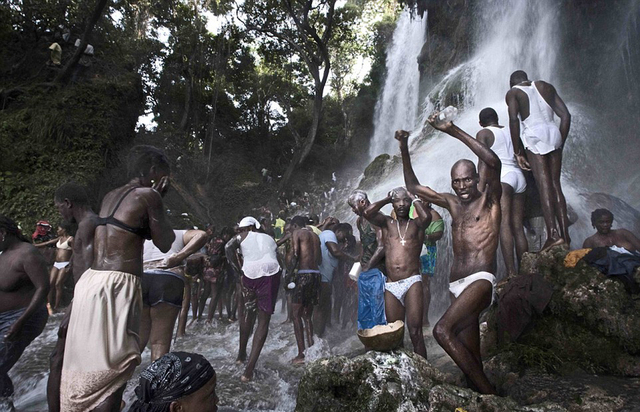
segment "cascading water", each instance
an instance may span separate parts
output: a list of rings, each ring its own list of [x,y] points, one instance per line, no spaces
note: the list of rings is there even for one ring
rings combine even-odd
[[[450,192],[450,169],[454,162],[461,158],[477,160],[476,156],[459,141],[425,126],[427,115],[453,102],[461,110],[456,124],[473,136],[480,128],[477,115],[483,107],[494,107],[503,125],[509,124],[504,96],[508,90],[510,73],[523,68],[532,79],[543,79],[555,85],[562,97],[563,89],[556,74],[560,44],[559,23],[560,5],[552,0],[530,2],[521,0],[499,1],[487,0],[476,6],[477,31],[475,51],[469,60],[446,73],[437,83],[423,100],[420,114],[415,121],[411,118],[404,123],[397,121],[408,112],[414,112],[403,103],[385,106],[386,89],[395,85],[388,80],[400,78],[397,72],[391,72],[405,61],[414,61],[418,55],[401,54],[398,49],[410,49],[394,39],[401,38],[407,44],[414,43],[405,39],[412,33],[416,41],[424,38],[424,33],[415,33],[412,26],[398,24],[392,45],[387,54],[388,77],[378,107],[385,107],[384,113],[376,109],[375,131],[371,145],[372,159],[384,149],[390,154],[399,154],[397,143],[393,138],[394,129],[412,130],[410,145],[413,165],[420,182],[442,192]],[[568,101],[564,98],[573,116],[572,127],[565,149],[562,178],[563,189],[568,202],[580,219],[570,230],[573,246],[580,246],[585,237],[593,233],[589,220],[589,212],[583,192],[603,191],[620,196],[605,184],[598,186],[591,177],[592,167],[612,151],[600,137],[603,126],[595,121],[597,117],[578,102]],[[432,283],[432,319],[439,317],[449,304],[447,289],[451,258],[451,235],[445,230],[445,235],[439,243],[438,272]],[[368,192],[372,201],[382,198],[391,188],[404,185],[401,169],[399,165]],[[501,256],[498,256],[498,276],[503,276],[504,268]],[[450,228],[450,218],[447,212],[437,209],[446,220],[445,228]],[[617,219],[618,225],[633,224]]]
[[[420,77],[418,67],[417,57],[420,52],[426,36],[426,15],[421,19],[416,16],[412,17],[408,11],[404,11],[399,18],[393,36],[392,43],[388,49],[386,64],[387,75],[381,97],[376,105],[374,117],[375,133],[370,149],[370,154],[374,157],[379,154],[388,152],[391,148],[387,136],[392,135],[393,131],[408,125],[414,126],[418,117]]]

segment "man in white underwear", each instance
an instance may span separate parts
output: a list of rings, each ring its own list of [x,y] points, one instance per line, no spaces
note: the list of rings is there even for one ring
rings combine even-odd
[[[386,198],[371,204],[364,211],[363,216],[373,225],[382,229],[382,237],[384,246],[387,281],[385,285],[385,311],[387,322],[391,323],[399,320],[406,321],[415,354],[427,357],[422,328],[423,318],[423,297],[420,255],[424,238],[425,230],[431,222],[431,213],[427,212],[421,198],[413,198],[405,188],[399,187],[391,191]],[[395,219],[380,212],[380,209],[391,202],[396,215]],[[409,218],[409,211],[413,203],[418,216],[414,219]]]
[[[502,189],[501,205],[502,221],[500,229],[500,245],[508,276],[517,274],[516,259],[519,266],[523,254],[529,249],[523,226],[525,206],[525,191],[527,187],[525,176],[516,162],[512,143],[508,128],[500,125],[497,113],[493,108],[485,108],[479,112],[479,123],[483,128],[476,135],[476,139],[483,143],[493,151],[500,159],[502,166],[500,177]],[[478,164],[478,170],[481,177],[485,165],[483,161],[479,159]],[[485,182],[481,179],[479,185],[481,189],[485,187]],[[514,257],[514,248],[516,253]]]
[[[501,161],[492,150],[457,127],[450,121],[443,123],[435,122],[439,113],[435,113],[427,120],[433,127],[458,139],[473,151],[484,164],[479,175],[473,162],[466,159],[459,160],[451,167],[451,186],[456,194],[438,193],[426,186],[420,185],[411,164],[408,146],[409,132],[397,130],[395,137],[400,143],[405,183],[410,191],[430,202],[448,210],[451,216],[453,252],[453,261],[450,277],[451,304],[433,330],[433,336],[464,373],[470,388],[485,394],[495,394],[495,390],[484,373],[480,352],[479,315],[492,303],[495,281],[496,255],[499,237],[501,218],[500,200],[502,192],[500,179]],[[484,186],[479,188],[479,181],[484,182]]]
[[[547,240],[542,249],[543,251],[555,246],[563,244],[569,245],[571,240],[568,233],[569,224],[566,201],[562,191],[560,179],[563,148],[569,132],[571,121],[571,116],[565,104],[552,85],[541,80],[531,82],[524,71],[518,70],[510,75],[510,89],[506,94],[509,116],[509,125],[513,146],[518,164],[525,170],[531,169],[540,194],[541,206],[547,231]],[[560,119],[560,127],[554,123],[554,112]]]

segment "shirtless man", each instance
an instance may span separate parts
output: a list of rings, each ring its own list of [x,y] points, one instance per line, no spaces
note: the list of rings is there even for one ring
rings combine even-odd
[[[22,235],[15,222],[8,217],[0,215],[0,401],[0,407],[4,410],[14,410],[11,400],[14,390],[12,382],[8,375],[9,371],[18,360],[27,346],[42,332],[49,316],[46,307],[46,300],[49,287],[49,281],[45,260],[33,245]]]
[[[456,195],[439,193],[420,184],[412,168],[407,142],[409,133],[405,131],[396,131],[395,138],[400,141],[405,182],[409,190],[430,202],[448,210],[452,220],[453,262],[450,278],[451,305],[435,326],[433,336],[464,373],[471,388],[485,394],[492,394],[496,392],[484,373],[480,353],[479,317],[481,312],[491,304],[495,282],[496,257],[501,219],[500,200],[502,188],[500,181],[501,162],[494,152],[450,122],[436,123],[437,113],[428,118],[429,123],[435,128],[453,136],[469,147],[484,164],[482,175],[478,175],[474,164],[470,160],[462,159],[456,162],[451,169],[451,185]],[[482,191],[478,188],[479,181],[486,182]]]
[[[597,209],[592,212],[591,219],[592,225],[597,231],[597,233],[586,239],[583,244],[583,248],[609,247],[614,246],[621,247],[631,252],[640,252],[640,240],[632,233],[625,229],[611,229],[614,218],[613,214],[607,209]]]
[[[59,213],[66,222],[75,223],[78,227],[74,238],[72,260],[72,274],[75,285],[81,276],[90,266],[93,261],[93,245],[95,229],[98,222],[97,216],[89,204],[89,200],[84,188],[74,183],[66,183],[59,187],[54,194],[54,203]],[[60,412],[60,383],[67,331],[72,305],[67,308],[58,331],[58,340],[50,359],[50,371],[47,386],[47,399],[50,412]]]
[[[277,257],[277,246],[274,239],[267,234],[259,232],[261,225],[255,218],[247,216],[238,223],[239,233],[228,242],[225,247],[225,253],[228,261],[236,273],[241,276],[241,284],[242,302],[244,309],[240,317],[240,333],[239,350],[237,362],[242,363],[247,359],[246,350],[249,338],[253,330],[257,312],[258,325],[254,335],[250,356],[241,379],[242,383],[252,380],[255,366],[268,334],[270,320],[275,308],[280,280],[281,269]],[[241,267],[236,252],[242,251],[243,261]]]
[[[292,257],[287,270],[292,275],[297,268],[297,272],[293,277],[295,285],[291,298],[294,332],[298,348],[298,353],[291,363],[304,363],[305,340],[305,331],[309,347],[313,345],[313,325],[312,318],[314,305],[318,304],[321,280],[319,265],[322,259],[320,242],[319,238],[311,229],[307,228],[307,218],[300,216],[295,216],[290,222],[292,245]]]
[[[382,233],[382,229],[369,223],[364,217],[364,212],[371,204],[366,193],[361,190],[354,190],[348,198],[348,203],[352,210],[358,217],[356,223],[360,236],[362,251],[360,261],[362,273],[375,268],[381,263],[384,257],[384,250]]]
[[[162,150],[149,146],[137,146],[131,149],[130,169],[132,177],[128,183],[108,193],[103,200],[94,237],[94,258],[90,269],[84,272],[76,287],[74,301],[68,328],[61,382],[61,411],[107,411],[118,410],[126,383],[141,360],[140,355],[139,326],[142,307],[140,280],[143,270],[143,244],[145,239],[151,239],[162,252],[168,251],[175,237],[167,218],[162,198],[169,188],[170,165]]]
[[[500,179],[502,188],[501,207],[502,221],[500,231],[500,245],[508,276],[517,274],[516,261],[520,264],[523,254],[528,250],[528,245],[524,230],[524,225],[526,178],[515,160],[514,152],[509,129],[499,125],[498,116],[493,108],[484,108],[479,115],[479,124],[484,128],[476,134],[476,138],[492,150],[499,158],[502,164]],[[478,171],[481,176],[486,165],[479,158],[478,165]],[[485,186],[486,182],[481,180],[479,186],[482,190]],[[514,255],[514,244],[516,254]]]
[[[368,206],[364,212],[364,217],[372,224],[382,229],[385,254],[386,274],[389,280],[385,285],[385,310],[387,321],[391,323],[400,320],[406,322],[415,353],[427,358],[427,354],[422,330],[423,316],[423,301],[422,278],[420,272],[420,258],[425,230],[431,221],[431,214],[425,210],[421,199],[417,198],[413,199],[407,190],[401,186],[390,191],[387,197]],[[397,219],[392,218],[381,213],[380,209],[389,203],[393,206]],[[409,218],[410,208],[413,203],[418,216],[414,219]]]
[[[506,95],[509,117],[509,125],[513,146],[518,164],[524,170],[532,170],[540,195],[541,205],[547,231],[547,239],[541,251],[565,243],[568,247],[571,240],[568,233],[569,224],[566,201],[562,191],[560,179],[563,148],[569,132],[571,121],[571,116],[565,104],[556,91],[553,85],[541,80],[531,82],[524,71],[519,70],[512,73],[510,79],[510,89]],[[554,122],[554,113],[561,119],[559,129]]]

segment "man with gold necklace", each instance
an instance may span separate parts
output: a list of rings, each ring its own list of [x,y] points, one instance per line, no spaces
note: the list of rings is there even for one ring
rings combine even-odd
[[[420,272],[420,257],[425,230],[431,221],[431,214],[427,212],[420,198],[412,198],[408,191],[401,186],[390,191],[387,197],[370,205],[364,212],[364,217],[372,224],[382,229],[382,233],[385,252],[386,273],[388,277],[385,287],[385,310],[387,322],[391,323],[398,320],[404,321],[407,325],[415,353],[427,358],[422,328],[423,316],[423,299],[422,280]],[[390,202],[397,218],[385,215],[379,210]],[[417,218],[410,220],[409,213],[412,203],[417,213]]]

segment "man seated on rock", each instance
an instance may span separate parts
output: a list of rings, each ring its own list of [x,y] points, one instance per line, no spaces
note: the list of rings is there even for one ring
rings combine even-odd
[[[586,239],[583,244],[583,248],[609,247],[614,246],[625,249],[630,252],[640,252],[640,240],[632,233],[625,229],[611,229],[614,218],[613,214],[607,209],[597,209],[592,212],[591,218],[591,222],[597,233]]]
[[[304,363],[305,340],[305,331],[309,347],[313,345],[313,325],[312,318],[314,306],[318,304],[321,282],[321,274],[319,268],[322,259],[322,255],[319,237],[307,226],[307,218],[295,215],[290,224],[292,244],[292,255],[287,272],[293,275],[297,268],[297,272],[292,278],[294,286],[291,298],[294,332],[298,348],[298,353],[291,363]]]
[[[486,146],[460,129],[451,122],[436,123],[438,112],[427,120],[433,127],[454,137],[469,147],[485,165],[479,175],[473,162],[466,159],[458,160],[451,169],[451,186],[456,194],[440,193],[420,184],[412,167],[408,147],[409,132],[397,131],[394,137],[400,142],[405,182],[409,190],[430,202],[448,210],[452,220],[453,260],[449,289],[453,296],[451,305],[435,326],[433,334],[438,342],[465,374],[469,387],[484,394],[494,394],[495,390],[484,373],[480,353],[479,317],[481,312],[491,304],[495,282],[496,258],[501,222],[500,200],[502,192],[500,179],[501,163],[497,155]],[[485,182],[485,188],[478,188],[479,181]]]
[[[387,197],[370,205],[364,212],[364,217],[373,225],[382,229],[385,254],[386,272],[389,281],[385,284],[385,310],[387,321],[390,323],[401,320],[406,322],[415,353],[427,358],[422,328],[423,318],[423,297],[420,256],[425,230],[431,221],[431,214],[426,211],[420,198],[412,199],[408,191],[401,186],[390,191]],[[397,218],[392,218],[381,213],[380,209],[391,202]],[[409,212],[413,202],[418,216],[414,219],[409,218]]]

